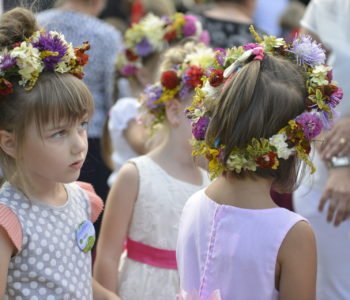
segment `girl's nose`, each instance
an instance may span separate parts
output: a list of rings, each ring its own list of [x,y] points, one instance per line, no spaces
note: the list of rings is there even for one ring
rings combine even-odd
[[[87,139],[87,135],[85,130],[83,131],[79,130],[75,130],[73,135],[72,138],[72,153],[74,154],[78,154],[87,150],[87,143],[88,145]]]

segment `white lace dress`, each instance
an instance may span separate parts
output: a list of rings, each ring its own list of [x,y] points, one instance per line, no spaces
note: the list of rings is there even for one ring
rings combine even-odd
[[[209,184],[208,174],[202,170],[202,185],[194,185],[177,179],[171,176],[167,173],[148,156],[142,156],[131,160],[137,166],[139,173],[139,191],[137,200],[134,207],[133,215],[128,235],[130,239],[158,248],[170,250],[175,250],[177,241],[179,222],[182,210],[189,197],[197,191],[203,188]],[[119,289],[118,293],[122,300],[167,300],[176,299],[176,295],[179,291],[179,279],[178,272],[174,270],[159,268],[148,265],[126,258],[123,265],[119,281]]]

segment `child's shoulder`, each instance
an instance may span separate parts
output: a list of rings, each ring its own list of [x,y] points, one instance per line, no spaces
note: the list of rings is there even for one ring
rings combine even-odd
[[[143,155],[129,159],[125,165],[123,166],[127,166],[126,169],[131,169],[133,168],[129,166],[133,164],[133,167],[138,173],[140,177],[144,177],[143,176],[154,172],[155,169],[158,169],[158,165],[148,156],[146,155]]]
[[[23,194],[14,186],[8,182],[6,182],[1,186],[0,191],[0,203],[6,204],[7,203],[9,204],[14,202],[18,202],[22,200],[25,198]]]
[[[88,202],[90,206],[90,217],[92,222],[95,222],[101,213],[104,207],[103,200],[98,196],[93,187],[90,183],[78,181],[72,186],[74,186],[84,191],[87,197]]]

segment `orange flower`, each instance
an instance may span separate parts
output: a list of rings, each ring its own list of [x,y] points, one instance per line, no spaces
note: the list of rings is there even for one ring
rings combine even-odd
[[[77,64],[81,66],[84,66],[88,61],[89,55],[85,54],[85,50],[86,51],[90,49],[90,46],[88,42],[84,42],[82,46],[79,47],[74,49],[75,54],[76,56]]]

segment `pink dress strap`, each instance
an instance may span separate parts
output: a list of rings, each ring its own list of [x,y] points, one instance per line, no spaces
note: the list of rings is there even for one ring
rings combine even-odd
[[[0,226],[4,228],[15,247],[17,251],[21,251],[20,250],[22,246],[22,240],[23,236],[21,224],[18,218],[14,212],[11,209],[4,205],[0,204]]]
[[[103,209],[104,205],[102,200],[96,193],[92,185],[88,183],[80,181],[75,182],[87,193],[90,201],[91,207],[91,220],[93,223],[97,220]]]
[[[127,240],[127,254],[130,259],[149,265],[161,268],[177,270],[176,256],[176,252],[173,250],[166,250],[157,248],[144,244],[140,242],[134,241],[129,238]]]

